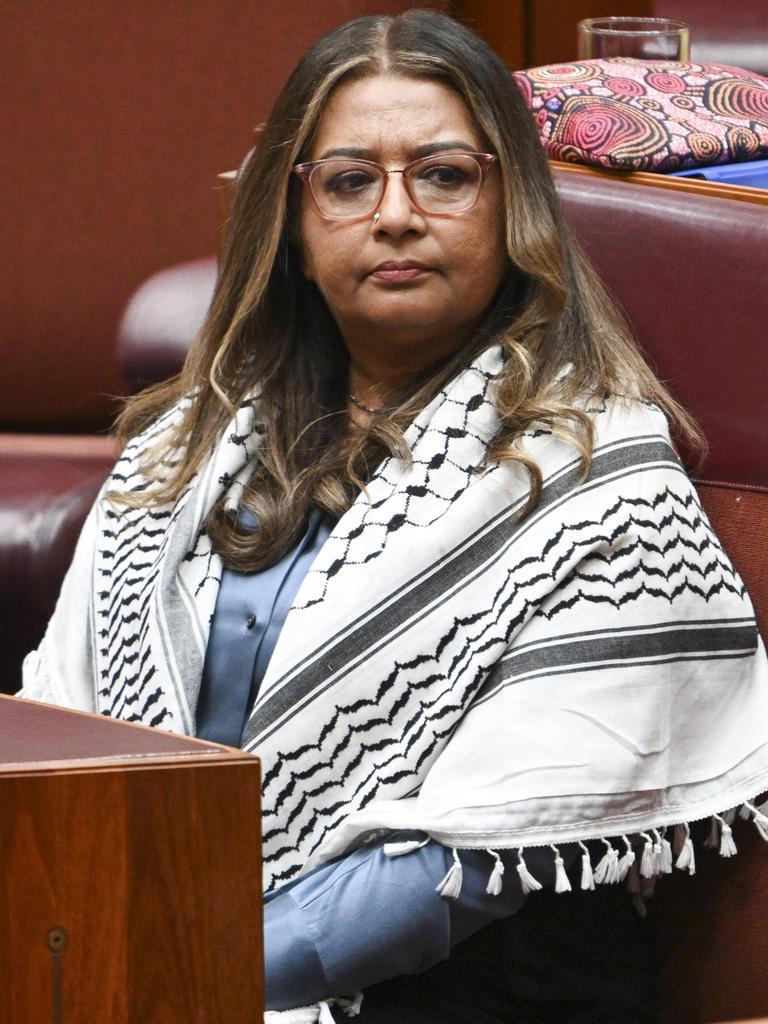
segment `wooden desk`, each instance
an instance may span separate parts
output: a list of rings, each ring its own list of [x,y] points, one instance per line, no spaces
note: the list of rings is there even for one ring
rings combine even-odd
[[[729,199],[768,207],[768,189],[735,185],[726,183],[686,177],[676,177],[668,174],[640,171],[625,171],[605,168],[589,165],[550,160],[550,166],[554,173],[571,172],[587,176],[670,190],[674,192],[686,192],[698,195]]]
[[[0,696],[0,1021],[5,1024],[253,1024],[263,1022],[259,761],[243,752],[105,718]]]

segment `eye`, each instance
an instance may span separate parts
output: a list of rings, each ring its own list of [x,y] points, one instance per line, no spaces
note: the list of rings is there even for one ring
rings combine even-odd
[[[360,168],[352,168],[335,172],[323,182],[323,186],[326,191],[334,193],[352,193],[369,188],[374,182],[374,176],[367,170]]]
[[[433,187],[448,188],[454,188],[462,186],[472,179],[471,169],[460,163],[448,161],[441,162],[428,165],[419,169],[417,176],[418,180]]]

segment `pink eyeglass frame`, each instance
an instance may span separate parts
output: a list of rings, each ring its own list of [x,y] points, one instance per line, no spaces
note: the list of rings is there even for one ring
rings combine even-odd
[[[327,213],[321,208],[310,182],[310,176],[315,168],[324,164],[345,159],[344,157],[332,157],[293,165],[293,170],[308,188],[313,201],[321,217],[328,220],[351,222],[368,219],[378,208],[385,195],[387,177],[391,174],[403,174],[403,184],[410,201],[423,216],[445,218],[459,216],[470,211],[477,204],[485,179],[486,175],[497,159],[495,155],[487,153],[463,151],[456,153],[440,153],[422,157],[410,162],[400,169],[388,169],[376,162],[364,159],[349,158],[350,162],[374,168],[382,172],[385,184],[378,204],[364,214],[357,214],[349,216],[334,216]],[[458,155],[472,157],[480,167],[481,178],[476,197],[470,205],[460,210],[442,213],[435,213],[424,210],[412,194],[408,180],[405,176],[408,170],[418,164],[439,160],[442,156]]]

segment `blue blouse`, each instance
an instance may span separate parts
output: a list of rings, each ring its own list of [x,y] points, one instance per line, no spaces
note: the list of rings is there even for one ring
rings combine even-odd
[[[353,994],[364,986],[403,974],[417,973],[448,957],[452,946],[494,920],[513,914],[525,901],[516,869],[517,855],[513,850],[500,852],[506,870],[501,895],[490,896],[484,891],[495,861],[486,851],[462,851],[463,884],[458,899],[445,899],[435,889],[452,864],[452,852],[433,841],[415,852],[395,859],[385,855],[382,843],[367,846],[298,878],[264,897],[266,1008],[278,1010],[311,1003],[332,995]],[[224,570],[213,618],[197,709],[197,734],[203,739],[240,746],[242,734],[281,629],[303,579],[332,529],[319,510],[313,510],[302,540],[276,564],[256,574]],[[545,885],[552,883],[554,874],[551,849],[526,851],[527,868]],[[567,864],[575,855],[576,847],[561,850]],[[241,512],[241,523],[255,527],[251,516]]]
[[[224,571],[212,621],[196,715],[197,734],[200,738],[237,747],[241,745],[242,734],[283,625],[305,575],[333,528],[319,510],[312,509],[304,537],[274,565],[260,572],[242,573],[230,570]],[[240,524],[255,529],[256,521],[247,510],[240,510]]]

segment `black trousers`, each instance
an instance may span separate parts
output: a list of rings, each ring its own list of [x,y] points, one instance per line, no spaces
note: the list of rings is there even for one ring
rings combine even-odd
[[[492,924],[455,947],[450,958],[419,975],[399,977],[368,988],[356,1024],[652,1024],[656,1019],[653,957],[645,922],[638,916],[622,887],[600,887],[594,892],[557,894],[550,891],[533,894],[515,916]],[[340,1011],[335,1011],[335,1020],[350,1023]]]

